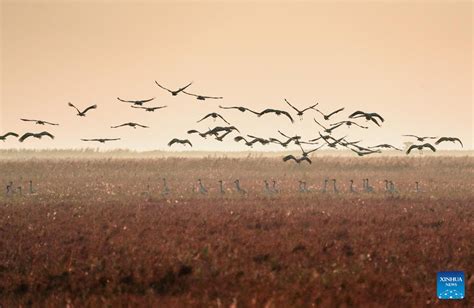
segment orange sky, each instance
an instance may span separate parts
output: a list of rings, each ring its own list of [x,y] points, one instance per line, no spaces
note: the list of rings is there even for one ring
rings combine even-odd
[[[334,134],[364,141],[365,145],[387,142],[400,145],[407,140],[402,134],[459,136],[467,149],[473,146],[472,47],[472,3],[447,1],[427,2],[319,2],[259,1],[242,3],[201,1],[185,2],[140,2],[82,1],[69,4],[59,1],[1,1],[1,71],[0,134],[9,131],[42,131],[44,127],[19,121],[21,117],[42,119],[60,123],[60,127],[46,128],[57,136],[55,140],[31,140],[21,144],[13,140],[0,144],[1,148],[63,148],[95,146],[81,142],[79,138],[122,137],[121,141],[102,148],[163,149],[172,137],[190,138],[196,150],[247,150],[231,140],[222,143],[186,135],[186,130],[193,128],[204,130],[219,122],[195,122],[208,112],[217,111],[243,132],[263,137],[276,136],[277,128],[292,134],[298,133],[308,138],[317,136],[318,129],[312,118],[322,119],[318,114],[308,112],[301,123],[295,114],[295,125],[280,117],[267,116],[259,118],[237,112],[218,110],[217,105],[241,105],[258,110],[268,107],[290,110],[283,102],[284,97],[300,108],[318,102],[325,113],[343,106],[347,109],[333,118],[337,122],[356,110],[379,112],[386,120],[381,129],[371,124],[370,130],[344,129]],[[182,95],[174,97],[155,86],[154,79],[174,89],[193,80],[192,93],[224,96],[224,100],[199,102],[191,97]],[[117,102],[116,96],[133,99],[157,97],[153,105],[168,105],[167,109],[151,113],[133,109],[126,104]],[[81,119],[66,105],[69,101],[81,107],[96,104],[100,107]],[[150,129],[113,129],[109,127],[129,121],[150,125]],[[264,147],[255,146],[255,150],[280,150],[278,146]],[[443,149],[454,148],[446,144]]]

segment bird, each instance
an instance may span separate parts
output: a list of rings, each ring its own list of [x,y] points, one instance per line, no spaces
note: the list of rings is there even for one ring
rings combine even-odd
[[[290,114],[288,112],[281,110],[274,109],[268,108],[258,113],[258,117],[260,117],[266,114],[273,113],[274,113],[278,116],[283,115],[289,118],[292,123],[294,123],[294,121]]]
[[[210,129],[207,133],[206,131],[206,135],[212,135],[217,136],[218,134],[219,133],[223,131],[227,132],[232,131],[236,131],[240,133],[240,131],[234,126],[228,126],[224,127],[220,126],[217,126],[212,129]]]
[[[306,186],[306,182],[301,180],[299,180],[299,192],[305,193],[303,192],[309,192],[309,190]]]
[[[302,156],[298,158],[297,158],[291,154],[284,157],[283,156],[283,161],[285,162],[289,160],[293,160],[297,163],[299,164],[304,161],[308,162],[309,164],[313,164],[312,163],[311,159],[306,156]]]
[[[342,125],[343,125],[342,123],[335,126],[330,127],[332,128],[327,128],[321,124],[314,118],[314,122],[316,123],[323,128],[325,133],[331,134],[333,130],[341,126]]]
[[[164,106],[149,107],[137,106],[133,105],[130,107],[138,109],[143,109],[148,112],[154,112],[156,110],[168,107],[166,105]]]
[[[328,144],[328,146],[332,148],[336,148],[337,144],[340,144],[342,140],[344,140],[346,136],[342,137],[343,138],[336,139],[330,136],[331,135],[324,136],[320,133],[319,132],[320,137]],[[327,140],[332,139],[333,141],[334,142],[330,142]]]
[[[326,193],[327,191],[327,186],[329,179],[326,178],[324,181],[323,187],[322,187],[321,191],[322,193]]]
[[[326,144],[323,144],[320,146],[316,148],[309,151],[306,151],[302,148],[301,143],[298,143],[298,145],[300,148],[302,152],[302,156],[305,157],[306,157],[313,152],[317,151],[318,150],[324,146]]]
[[[208,191],[207,190],[202,183],[201,179],[198,179],[199,188],[199,192],[202,194],[207,194]]]
[[[336,179],[332,179],[333,185],[333,189],[335,193],[339,193],[339,191],[336,184]]]
[[[437,137],[424,136],[408,135],[401,135],[404,136],[409,137],[413,137],[417,139],[417,141],[422,142],[423,142],[427,139],[436,139]]]
[[[240,180],[238,179],[237,178],[234,182],[235,185],[238,192],[242,194],[247,194],[247,191],[246,190],[241,188],[240,184]]]
[[[253,138],[254,140],[254,142],[258,142],[263,145],[269,144],[270,142],[271,141],[264,138],[258,137],[251,135],[246,135],[250,138]]]
[[[40,139],[44,136],[46,136],[52,139],[54,139],[54,136],[48,132],[46,131],[42,131],[44,132],[36,133],[26,133],[19,138],[19,141],[22,142],[26,139],[30,137],[34,137],[35,138]]]
[[[365,117],[365,118],[368,122],[369,120],[373,121],[376,125],[380,126],[379,122],[376,120],[378,119],[382,122],[384,122],[384,119],[379,114],[375,113],[368,113],[361,111],[356,111],[349,116],[349,118],[354,118]]]
[[[1,136],[0,135],[0,140],[5,141],[8,136],[19,137],[19,135],[13,132],[9,132],[5,134]]]
[[[356,150],[352,148],[349,148],[350,150],[354,152],[360,156],[363,156],[372,154],[377,153],[381,153],[381,151],[379,150],[372,150],[364,151]]]
[[[253,145],[254,144],[258,142],[263,145],[270,143],[270,141],[263,138],[256,137],[249,135],[247,135],[251,138],[253,138],[253,139],[249,141],[243,137],[241,136],[236,136],[234,139],[234,141],[239,142],[243,140],[247,146],[252,147]]]
[[[224,109],[236,109],[240,111],[241,112],[245,112],[247,111],[257,115],[259,115],[259,112],[257,112],[245,107],[237,106],[227,107],[219,105],[219,108]]]
[[[52,123],[47,121],[39,120],[25,119],[21,118],[20,120],[28,122],[36,122],[34,123],[40,125],[44,125],[46,124],[55,126],[60,125],[56,123]]]
[[[232,133],[232,131],[228,131],[223,134],[219,136],[215,136],[215,139],[218,141],[223,141],[223,140],[228,134]]]
[[[315,107],[319,104],[317,103],[302,110],[300,110],[295,107],[285,98],[285,102],[293,109],[298,113],[296,114],[300,117],[300,121],[301,119],[302,121],[304,112],[310,109],[317,110],[313,107]]]
[[[315,110],[322,115],[325,120],[329,120],[331,116],[335,114],[344,110],[344,106],[343,108],[338,109],[328,114],[327,115],[321,112],[320,110],[316,109]]]
[[[355,125],[359,127],[364,129],[368,129],[368,127],[366,126],[362,126],[355,122],[351,121],[342,121],[335,123],[329,125],[331,126],[335,126],[341,124],[345,124],[349,127],[352,127],[350,126]]]
[[[402,149],[401,149],[389,144],[381,144],[377,145],[368,147],[369,149],[372,148],[390,148],[395,150],[402,151]]]
[[[171,140],[168,144],[168,146],[172,146],[173,144],[177,143],[185,145],[188,144],[192,147],[192,143],[187,139],[181,139],[175,138]]]
[[[161,85],[155,80],[155,83],[161,88],[171,93],[173,95],[171,96],[176,96],[181,92],[183,91],[191,85],[192,85],[193,82],[191,82],[185,86],[181,88],[177,89],[179,90],[174,90],[174,91],[167,88]]]
[[[283,142],[276,138],[269,138],[269,141],[273,143],[279,144],[283,147],[287,147],[290,143],[298,140],[298,138],[296,137],[290,137],[285,141]]]
[[[136,106],[142,106],[144,103],[149,102],[155,99],[154,97],[149,99],[139,100],[124,100],[119,97],[117,97],[118,100],[122,102],[131,103]]]
[[[406,153],[407,155],[414,149],[423,150],[423,148],[428,148],[434,152],[436,152],[436,148],[432,145],[428,143],[424,143],[426,144],[415,145],[411,145],[408,149]]]
[[[185,94],[196,97],[197,100],[201,100],[203,101],[207,99],[223,99],[223,97],[209,96],[199,95],[190,93],[183,90],[182,92]]]
[[[373,187],[369,185],[369,179],[367,178],[365,179],[363,179],[364,184],[364,188],[366,192],[373,192],[374,190],[374,188]]]
[[[169,194],[170,193],[170,189],[168,188],[166,178],[162,178],[163,183],[162,194],[165,195]]]
[[[198,121],[196,122],[198,123],[204,120],[209,117],[212,117],[214,120],[214,122],[216,118],[220,118],[221,119],[226,123],[229,125],[231,124],[223,118],[220,114],[213,112],[208,114]]]
[[[146,128],[150,128],[147,126],[132,122],[127,122],[129,123],[125,123],[120,125],[115,126],[111,126],[111,128],[117,128],[127,126],[129,126],[135,129],[136,129],[137,125],[139,127]]]
[[[437,145],[438,145],[442,142],[451,142],[455,143],[456,141],[460,143],[463,148],[463,144],[459,138],[455,137],[441,137],[434,143]]]
[[[202,138],[206,138],[208,134],[208,132],[200,132],[194,129],[190,130],[189,131],[188,129],[187,134],[193,134],[195,133],[201,136]]]
[[[92,105],[88,107],[81,112],[78,108],[71,103],[69,101],[68,106],[75,108],[77,112],[77,116],[85,117],[86,116],[86,112],[90,111],[88,110],[96,109],[97,107],[97,105]]]
[[[120,138],[97,138],[95,139],[80,139],[83,141],[89,142],[89,141],[93,142],[106,143],[104,142],[115,141],[120,140]]]
[[[354,187],[354,182],[351,178],[350,183],[350,192],[352,193],[356,193],[356,191]]]

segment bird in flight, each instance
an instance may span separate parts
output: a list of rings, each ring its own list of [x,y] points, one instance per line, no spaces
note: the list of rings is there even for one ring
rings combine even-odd
[[[441,143],[442,142],[454,142],[452,143],[459,142],[463,148],[463,144],[459,138],[453,137],[442,137],[438,139],[435,143],[437,145]]]
[[[115,126],[111,126],[111,128],[117,128],[127,126],[134,127],[132,128],[136,129],[136,127],[148,128],[150,127],[136,123],[132,122],[127,122],[129,123],[125,123],[120,125]]]
[[[412,135],[401,135],[404,136],[409,137],[413,137],[417,139],[417,141],[422,142],[423,142],[427,139],[435,139],[439,137],[420,136]]]
[[[262,111],[263,112],[258,113],[258,117],[262,117],[260,116],[270,113],[274,113],[278,116],[283,115],[289,118],[292,123],[294,123],[294,121],[290,114],[287,112],[282,110],[272,109],[269,108]]]
[[[290,155],[286,155],[288,156],[283,157],[283,161],[285,162],[289,160],[293,160],[297,163],[299,164],[304,161],[308,162],[310,164],[312,163],[311,159],[306,156],[303,156],[299,158],[294,157],[296,156]]]
[[[119,97],[117,97],[118,100],[122,102],[131,103],[136,106],[142,106],[144,103],[149,102],[155,99],[154,97],[149,99],[141,100],[124,100]]]
[[[331,116],[333,116],[335,114],[344,110],[344,108],[339,108],[341,109],[338,109],[326,115],[327,114],[322,113],[319,109],[315,109],[316,111],[322,115],[325,120],[329,120]]]
[[[48,132],[46,131],[42,131],[44,132],[36,133],[26,133],[19,138],[19,141],[22,142],[27,139],[27,138],[32,137],[39,139],[40,139],[44,136],[46,136],[52,139],[54,139],[54,136]]]
[[[56,126],[60,124],[52,123],[47,121],[39,120],[25,119],[21,118],[20,120],[27,122],[35,122],[35,124],[42,125],[49,124],[47,125],[52,125]]]
[[[350,126],[355,125],[359,127],[364,129],[368,129],[368,127],[359,125],[358,123],[351,121],[340,121],[342,122],[339,122],[335,123],[329,125],[331,126],[335,126],[341,124],[345,124],[349,127],[352,127]]]
[[[5,141],[8,136],[19,137],[19,135],[13,132],[9,132],[5,134],[0,136],[0,140]]]
[[[306,157],[313,152],[314,152],[322,148],[325,144],[323,144],[320,146],[314,149],[307,151],[305,151],[302,147],[300,143],[298,143],[299,146],[302,152],[302,156],[305,157]]]
[[[241,112],[245,112],[247,111],[257,115],[259,115],[259,113],[250,109],[245,107],[235,106],[230,107],[220,106],[219,104],[219,108],[224,109],[236,109],[240,111]]]
[[[381,144],[377,145],[368,147],[369,149],[374,148],[390,148],[395,150],[402,151],[402,149],[401,149],[389,144]]]
[[[148,112],[155,112],[153,111],[160,109],[168,107],[165,104],[165,106],[149,107],[137,106],[133,105],[130,107],[138,109],[143,109]]]
[[[201,100],[203,101],[207,99],[223,99],[223,97],[209,96],[199,95],[190,93],[183,90],[182,92],[185,94],[196,97],[197,100]]]
[[[317,110],[313,107],[315,107],[319,104],[317,103],[302,110],[300,110],[295,107],[285,98],[285,102],[293,109],[298,113],[296,114],[300,117],[300,121],[301,119],[302,121],[304,112],[310,109]]]
[[[426,144],[416,145],[411,145],[408,149],[406,153],[407,155],[414,149],[423,150],[423,148],[428,148],[434,152],[436,152],[436,148],[432,145],[428,143],[424,143]]]
[[[365,118],[368,122],[369,120],[373,121],[376,125],[380,126],[379,122],[376,120],[378,119],[382,122],[384,122],[384,120],[379,114],[375,113],[368,113],[361,111],[356,111],[349,116],[349,118],[354,118],[365,117]]]
[[[176,90],[171,90],[161,85],[155,80],[155,83],[161,88],[171,93],[173,95],[171,96],[176,96],[181,92],[182,92],[187,88],[192,85],[193,82],[191,82],[185,86]]]
[[[222,116],[217,113],[213,112],[208,114],[198,121],[196,122],[198,123],[204,120],[209,117],[212,117],[214,120],[214,122],[216,118],[220,118],[221,119],[226,123],[230,125],[231,124],[222,117]]]
[[[171,140],[168,144],[169,147],[170,145],[170,148],[173,144],[177,143],[185,145],[188,144],[192,147],[192,143],[187,139],[181,139],[175,138]]]
[[[87,141],[103,143],[111,141],[116,141],[121,139],[119,138],[97,138],[95,139],[80,139],[83,141]]]
[[[335,126],[333,126],[329,128],[327,128],[321,124],[314,118],[314,122],[315,122],[325,130],[323,131],[329,134],[331,134],[333,130],[339,127],[344,124],[341,123]]]
[[[68,104],[69,106],[75,108],[77,112],[77,116],[82,116],[82,117],[86,116],[86,112],[90,111],[88,110],[96,109],[97,107],[97,105],[93,105],[88,107],[81,112],[78,108],[71,103],[69,102]]]
[[[352,149],[354,148],[348,148],[352,151],[356,153],[360,156],[363,156],[376,153],[381,153],[381,151],[379,150],[367,150],[363,151]]]

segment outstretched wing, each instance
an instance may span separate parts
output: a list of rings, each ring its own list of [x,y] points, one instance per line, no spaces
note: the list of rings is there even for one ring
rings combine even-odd
[[[240,136],[236,136],[234,139],[234,141],[239,142],[242,140],[244,140],[244,142],[248,143],[248,142],[244,137]]]
[[[209,116],[210,118],[213,114],[214,113],[209,113],[211,114],[208,114],[198,121],[196,122],[198,123],[208,118]]]
[[[304,156],[300,158],[299,161],[299,162],[304,161],[306,161],[310,164],[312,164],[312,161],[306,156]]]
[[[79,109],[74,105],[70,102],[69,101],[68,106],[75,108],[73,109],[76,109],[77,112],[80,113]]]
[[[118,97],[117,98],[117,99],[123,102],[132,103],[145,103],[153,100],[156,98],[152,98],[143,100],[124,100]]]
[[[46,131],[44,131],[36,135],[41,137],[43,136],[47,136],[51,138],[52,139],[54,139],[54,136],[48,132]]]
[[[357,111],[353,113],[348,117],[351,118],[357,117],[361,116],[363,116],[367,115],[363,112],[361,111]]]
[[[380,125],[375,118],[371,117],[371,121],[372,121],[377,125],[380,127]]]
[[[320,103],[317,103],[313,105],[306,108],[301,111],[303,113],[308,110],[310,109],[317,110],[313,107],[315,107]]]
[[[171,93],[173,92],[173,91],[161,85],[155,80],[155,83],[161,88]]]
[[[287,104],[298,113],[301,111],[299,110],[290,103],[289,103],[287,99],[286,98],[284,99]]]
[[[9,132],[5,134],[6,135],[0,136],[0,137],[5,138],[9,136],[19,137],[19,135],[13,132]]]
[[[30,122],[36,122],[36,120],[26,119],[21,118],[20,120]]]
[[[406,153],[407,155],[414,149],[419,147],[415,145],[414,145],[413,145],[409,147]]]
[[[60,124],[48,122],[46,121],[42,121],[45,123],[51,125],[57,126]]]
[[[187,139],[185,140],[184,140],[183,144],[189,144],[192,148],[192,143]]]
[[[335,111],[334,111],[331,113],[326,116],[329,117],[330,117],[335,114],[344,110],[344,107],[339,109]]]
[[[187,88],[192,85],[193,82],[190,82],[190,83],[183,87],[178,89],[176,92],[181,92],[185,90]]]
[[[424,143],[426,144],[423,144],[423,148],[426,147],[430,149],[434,152],[436,152],[436,148],[432,145],[428,143]]]
[[[231,124],[223,118],[220,114],[216,114],[217,116],[218,117],[222,119],[223,121],[229,125]]]
[[[143,128],[150,128],[147,126],[136,123],[135,124],[135,125]]]
[[[175,138],[171,140],[168,144],[168,146],[172,146],[174,143],[179,142],[179,139]]]
[[[374,117],[379,118],[381,122],[384,122],[384,119],[380,115],[376,113],[372,113],[371,116]]]
[[[280,111],[281,113],[289,118],[292,123],[294,123],[294,121],[290,114],[286,111]]]
[[[111,126],[111,128],[117,128],[125,126],[128,126],[129,124],[130,123],[126,123],[119,125],[115,126]]]
[[[292,155],[288,155],[284,157],[283,156],[283,161],[285,162],[292,159],[292,160],[297,161],[295,157]]]
[[[26,139],[32,136],[36,136],[35,135],[34,133],[26,133],[19,138],[19,142],[22,142]]]
[[[210,96],[200,95],[190,93],[183,90],[182,92],[188,95],[200,98],[209,99],[222,99],[223,97]]]
[[[97,105],[93,105],[88,107],[81,113],[85,113],[84,114],[90,110],[98,108],[97,107]]]

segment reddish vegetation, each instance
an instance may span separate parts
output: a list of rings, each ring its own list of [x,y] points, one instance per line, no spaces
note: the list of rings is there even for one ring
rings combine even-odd
[[[466,275],[467,299],[454,302],[459,306],[472,306],[474,281],[474,217],[472,181],[474,158],[389,159],[385,160],[333,158],[316,160],[316,166],[305,167],[282,164],[274,159],[248,160],[121,160],[0,162],[1,182],[15,181],[19,184],[33,178],[37,195],[0,197],[0,304],[8,308],[19,304],[93,306],[126,304],[148,306],[190,305],[207,306],[311,306],[422,306],[440,302],[436,297],[436,270],[464,270]],[[357,179],[358,189],[362,177],[369,177],[377,190],[382,189],[383,178],[393,179],[401,193],[387,194],[382,192],[347,194],[347,178]],[[297,193],[297,180],[304,178],[313,189],[319,188],[325,175],[340,178],[342,193]],[[221,177],[228,183],[238,176],[249,195],[242,196],[230,190],[222,197],[217,192],[217,180]],[[271,196],[264,195],[262,179],[275,177],[282,192]],[[191,184],[198,176],[207,184],[211,194],[204,196],[191,193]],[[171,194],[164,196],[160,195],[162,175],[168,178]],[[421,180],[423,193],[412,193],[414,180]],[[146,183],[150,183],[150,190],[145,193]]]

